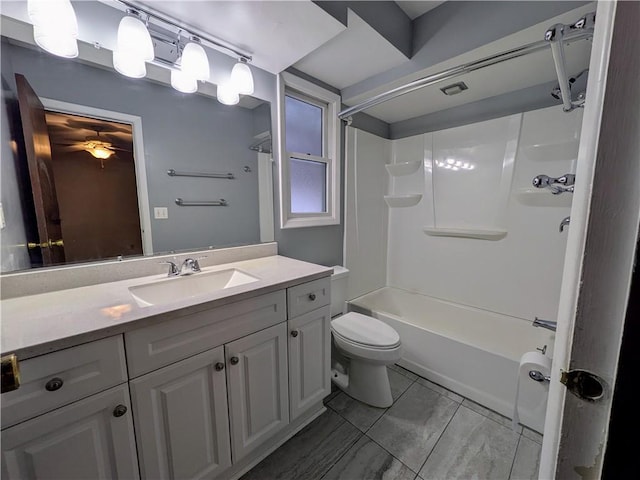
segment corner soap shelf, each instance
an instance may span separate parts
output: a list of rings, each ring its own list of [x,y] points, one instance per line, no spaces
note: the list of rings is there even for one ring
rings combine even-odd
[[[422,198],[422,194],[398,194],[396,195],[385,195],[384,198],[385,201],[389,207],[408,207],[416,205]]]
[[[411,161],[409,162],[405,162],[390,164],[385,164],[385,167],[391,176],[402,176],[411,174],[417,171],[421,165],[422,161]]]
[[[499,240],[505,237],[507,234],[507,230],[491,230],[469,229],[444,228],[440,227],[439,228],[433,227],[424,227],[423,232],[431,236],[459,237],[466,238],[470,238],[490,240]]]

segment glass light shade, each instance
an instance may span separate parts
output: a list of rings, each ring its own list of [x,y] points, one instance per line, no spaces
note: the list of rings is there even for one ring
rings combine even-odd
[[[34,25],[34,39],[37,45],[49,53],[62,57],[69,58],[75,58],[79,54],[77,41],[75,37],[67,34],[60,33],[52,29]]]
[[[135,78],[143,78],[146,74],[146,68],[145,61],[130,55],[129,52],[121,52],[117,50],[113,52],[113,64],[116,71],[128,77]]]
[[[236,91],[240,94],[252,95],[254,92],[254,83],[251,71],[248,65],[244,62],[240,61],[234,65],[231,75],[231,81]]]
[[[178,91],[185,93],[193,93],[197,91],[197,80],[187,75],[183,71],[177,70],[171,70],[171,86]]]
[[[210,68],[208,58],[204,49],[200,44],[193,42],[187,44],[183,50],[181,64],[182,72],[186,75],[197,80],[208,81],[210,77]]]
[[[217,98],[220,103],[227,105],[235,105],[239,103],[239,94],[231,83],[227,82],[217,86]]]
[[[114,153],[113,151],[101,146],[96,146],[98,147],[88,148],[86,149],[90,154],[96,158],[101,159],[108,159]]]
[[[78,34],[78,26],[75,12],[69,0],[28,0],[27,8],[28,10],[28,15],[34,26],[46,28],[54,32],[59,35],[67,35],[77,38]]]
[[[125,16],[120,22],[117,35],[117,51],[121,52],[126,55],[144,61],[152,61],[154,58],[154,50],[151,37],[145,25],[140,19],[130,16]]]

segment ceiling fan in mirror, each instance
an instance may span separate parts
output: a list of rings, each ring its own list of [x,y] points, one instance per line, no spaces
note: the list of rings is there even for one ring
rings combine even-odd
[[[86,136],[84,139],[69,139],[65,142],[64,140],[57,141],[53,139],[54,146],[62,147],[57,151],[64,152],[85,151],[101,161],[101,168],[104,168],[104,161],[114,156],[118,157],[117,152],[132,152],[131,140],[121,139],[117,134],[106,134],[105,131],[109,131],[111,128],[100,125],[93,125],[90,129],[95,131],[95,135]],[[85,125],[84,129],[89,129]],[[126,131],[123,136],[127,136]]]

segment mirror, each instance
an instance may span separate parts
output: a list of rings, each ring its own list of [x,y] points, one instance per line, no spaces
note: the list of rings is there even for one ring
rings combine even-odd
[[[209,94],[182,94],[163,83],[145,79],[131,80],[110,69],[78,59],[68,60],[49,55],[17,41],[2,37],[2,181],[4,226],[0,232],[2,244],[2,273],[36,267],[201,249],[253,244],[273,240],[273,213],[270,103],[251,97],[244,97],[238,106],[224,106]],[[35,134],[24,130],[25,119],[21,117],[15,73],[23,75],[46,110],[46,129],[51,147],[51,174],[58,211],[60,234],[43,235],[38,214],[38,195],[48,197],[31,181],[25,145]]]

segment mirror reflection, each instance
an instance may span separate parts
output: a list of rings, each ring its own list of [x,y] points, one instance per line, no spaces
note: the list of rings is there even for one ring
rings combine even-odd
[[[217,247],[251,244],[273,240],[273,225],[270,103],[246,96],[238,106],[227,106],[204,94],[181,94],[167,85],[148,80],[132,80],[92,63],[49,56],[17,41],[2,37],[2,86],[3,90],[2,165],[3,212],[6,225],[2,230],[2,273],[36,267]]]

